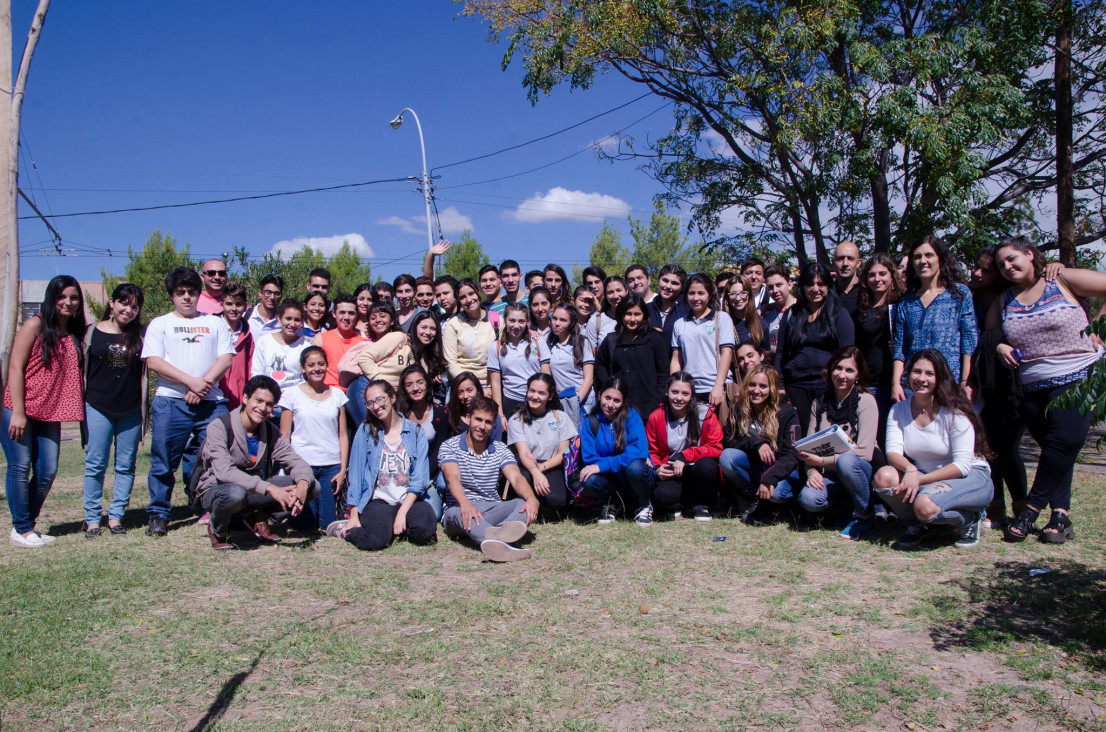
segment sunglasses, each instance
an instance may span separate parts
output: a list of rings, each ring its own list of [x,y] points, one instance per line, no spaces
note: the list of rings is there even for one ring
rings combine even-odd
[[[227,270],[216,270],[212,269],[210,270],[204,270],[203,273],[210,277],[227,277]]]

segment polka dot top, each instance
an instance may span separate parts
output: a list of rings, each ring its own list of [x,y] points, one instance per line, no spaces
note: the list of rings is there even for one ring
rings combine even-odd
[[[42,333],[35,338],[25,370],[25,412],[28,418],[50,422],[84,421],[84,409],[83,379],[77,350],[73,337],[65,337],[57,344],[48,368],[42,360]],[[9,383],[5,385],[3,404],[5,408],[13,409]]]

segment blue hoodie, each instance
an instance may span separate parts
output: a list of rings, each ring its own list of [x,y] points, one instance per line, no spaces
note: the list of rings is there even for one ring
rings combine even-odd
[[[625,424],[625,448],[620,454],[615,452],[615,437],[612,424],[600,411],[596,416],[600,425],[597,434],[593,435],[589,419],[585,418],[580,424],[581,450],[581,460],[584,465],[597,464],[601,473],[622,473],[636,458],[649,462],[648,444],[644,424],[635,409],[629,408]]]

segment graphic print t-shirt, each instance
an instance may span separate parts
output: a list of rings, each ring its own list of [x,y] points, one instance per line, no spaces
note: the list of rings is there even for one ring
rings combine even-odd
[[[201,315],[191,318],[183,318],[172,312],[156,318],[149,323],[141,358],[160,357],[176,368],[193,377],[203,377],[220,356],[235,354],[234,340],[228,326],[222,318],[211,315]],[[188,390],[185,385],[159,375],[156,395],[184,399]],[[223,395],[217,386],[213,386],[204,399],[213,401],[221,399]]]
[[[380,461],[373,500],[381,499],[393,505],[401,503],[410,485],[410,457],[400,438],[394,443],[388,441],[381,435],[384,442],[381,452]]]

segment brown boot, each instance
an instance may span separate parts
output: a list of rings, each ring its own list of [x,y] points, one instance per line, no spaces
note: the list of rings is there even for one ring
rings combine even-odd
[[[258,512],[252,516],[248,523],[256,538],[265,543],[279,543],[282,541],[281,537],[271,531],[268,522],[268,515]]]
[[[225,538],[220,537],[215,534],[210,523],[207,527],[207,532],[213,549],[218,550],[233,550],[237,549],[236,545],[232,544]]]

